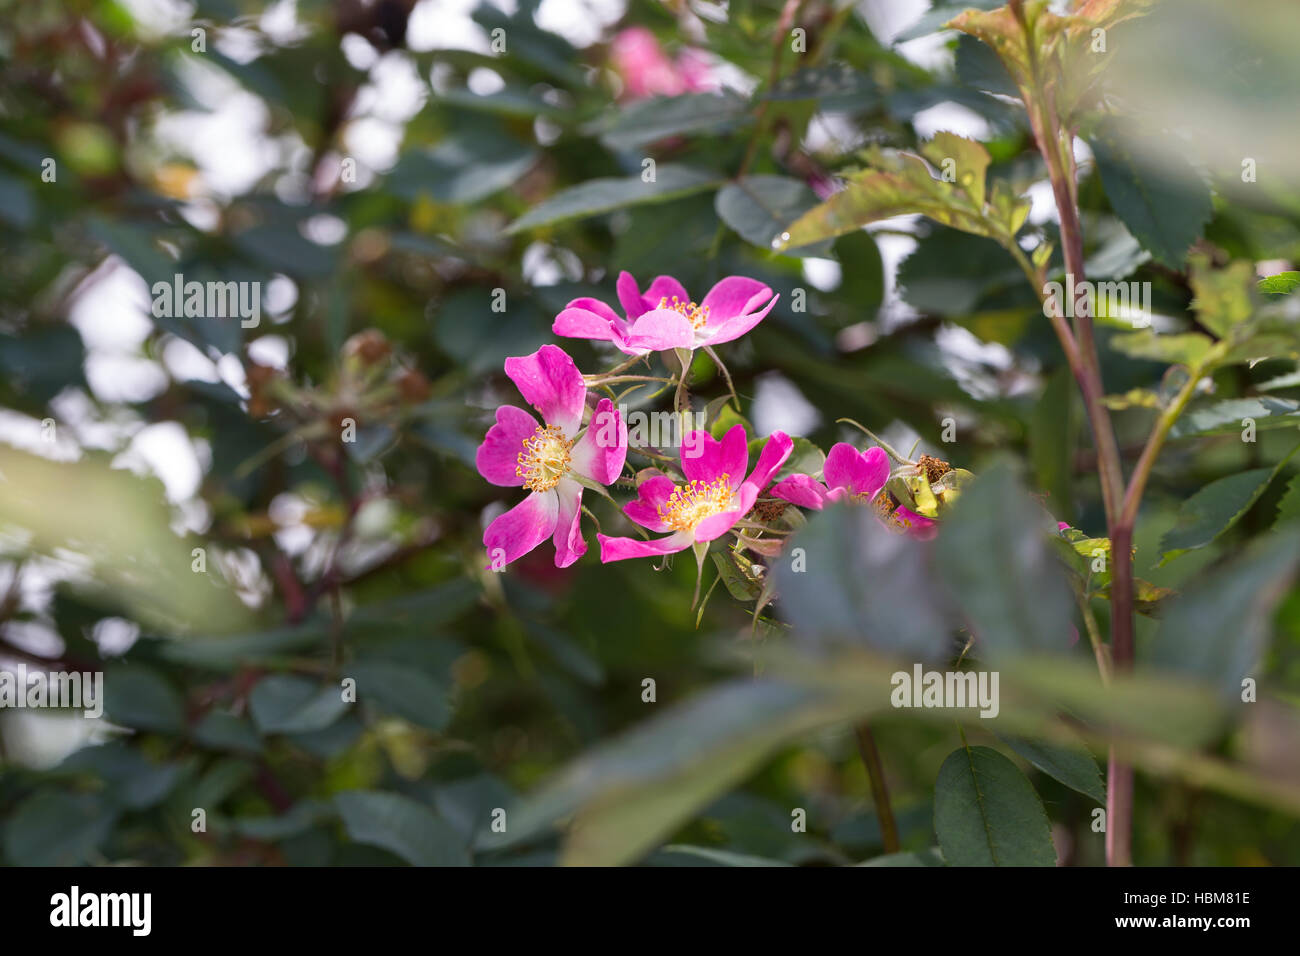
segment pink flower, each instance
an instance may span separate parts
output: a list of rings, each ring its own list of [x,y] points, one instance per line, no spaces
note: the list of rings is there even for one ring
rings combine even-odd
[[[654,95],[675,96],[685,93],[709,90],[717,86],[710,80],[710,71],[701,52],[689,49],[684,50],[675,63],[669,59],[652,31],[640,26],[625,29],[616,34],[610,45],[610,63],[623,81],[625,99],[643,99]]]
[[[591,298],[574,299],[555,319],[552,331],[559,336],[609,341],[626,354],[639,355],[679,348],[696,349],[737,339],[756,326],[771,310],[779,297],[767,286],[757,280],[732,275],[715,284],[700,303],[692,301],[679,281],[669,276],[656,277],[643,295],[631,273],[621,272],[617,284],[618,298],[628,318],[622,319],[606,304]]]
[[[748,465],[747,436],[743,425],[734,425],[719,442],[703,431],[690,432],[682,442],[681,466],[688,483],[677,486],[667,475],[652,476],[638,487],[638,499],[623,508],[629,519],[652,531],[669,533],[667,537],[648,540],[598,535],[603,563],[631,558],[658,556],[683,551],[698,543],[709,542],[727,533],[753,506],[758,494],[789,456],[794,444],[786,433],[774,432],[764,446],[756,465],[748,478],[742,477]],[[691,456],[686,449],[695,449],[697,453]]]
[[[780,482],[773,488],[772,495],[801,507],[820,511],[829,502],[848,500],[874,505],[886,523],[921,539],[932,539],[938,531],[936,522],[900,505],[890,511],[887,498],[879,497],[890,476],[889,460],[883,449],[875,446],[861,453],[848,443],[836,443],[828,453],[823,471],[825,484],[805,474],[794,474]]]
[[[580,529],[582,486],[579,477],[609,486],[622,472],[627,450],[627,429],[609,398],[600,400],[588,426],[579,438],[587,392],[583,378],[570,356],[555,345],[545,345],[530,356],[507,358],[504,370],[528,402],[540,413],[545,424],[539,425],[531,413],[510,405],[497,408],[496,421],[477,450],[476,465],[481,475],[494,485],[527,488],[530,494],[518,505],[496,518],[485,531],[483,541],[494,570],[499,570],[553,536],[556,567],[568,567],[587,551]]]

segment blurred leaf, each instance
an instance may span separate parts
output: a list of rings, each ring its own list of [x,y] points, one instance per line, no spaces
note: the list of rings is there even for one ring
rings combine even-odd
[[[1166,166],[1154,167],[1133,150],[1128,140],[1132,134],[1119,132],[1113,123],[1104,123],[1089,141],[1096,159],[1098,173],[1112,206],[1129,230],[1158,261],[1172,268],[1179,268],[1189,247],[1199,238],[1213,211],[1210,191],[1194,168],[1184,159],[1180,168]],[[1171,160],[1179,154],[1167,153]]]
[[[924,661],[943,658],[950,648],[952,623],[942,596],[927,587],[933,555],[926,545],[885,528],[872,508],[834,503],[821,512],[811,516],[806,527],[794,536],[773,567],[785,619],[793,626],[795,641],[807,648],[827,648],[838,645],[862,645]]]
[[[649,203],[660,203],[714,188],[720,183],[717,175],[708,171],[670,164],[657,167],[654,180],[646,183],[640,175],[618,178],[592,179],[555,194],[518,218],[506,231],[512,233],[577,218],[584,218],[626,207]]]
[[[600,141],[611,150],[634,150],[674,135],[689,133],[711,133],[728,131],[750,121],[748,101],[729,90],[718,93],[691,93],[670,97],[653,97],[613,110],[609,118],[590,125],[585,131],[599,135]]]
[[[1214,481],[1199,490],[1180,505],[1176,524],[1162,537],[1159,567],[1188,551],[1208,545],[1236,523],[1260,497],[1275,477],[1300,448],[1299,446],[1274,466],[1249,470]]]
[[[1078,417],[1074,411],[1075,382],[1068,366],[1062,366],[1048,378],[1042,394],[1034,405],[1029,419],[1029,454],[1038,486],[1046,495],[1046,504],[1057,520],[1073,523],[1073,455],[1078,439]]]
[[[115,802],[129,809],[143,809],[154,806],[164,799],[176,784],[182,772],[181,765],[173,763],[158,764],[152,762],[143,755],[122,742],[114,741],[103,745],[86,747],[75,752],[61,763],[58,770],[92,774],[108,785],[106,793]]]
[[[895,853],[872,858],[855,865],[863,867],[942,867],[947,865],[939,848],[935,847],[920,851]]]
[[[438,202],[458,204],[474,203],[514,184],[529,170],[539,155],[536,149],[491,126],[472,126],[466,125],[428,151],[407,151],[387,178],[388,189],[411,202],[426,193]]]
[[[1236,261],[1221,269],[1210,269],[1208,257],[1197,254],[1191,258],[1191,284],[1195,294],[1192,306],[1197,312],[1199,322],[1221,338],[1228,337],[1235,328],[1250,318],[1253,311],[1251,292],[1255,282],[1253,264],[1243,261]]]
[[[822,110],[840,110],[864,112],[875,107],[879,100],[877,87],[870,77],[842,62],[799,69],[779,79],[773,88],[762,96],[762,100],[780,102],[816,100]]]
[[[357,701],[363,703],[376,702],[382,710],[395,714],[430,730],[439,731],[445,728],[450,718],[450,708],[445,689],[430,676],[417,670],[394,662],[378,661],[357,661],[347,667],[345,676],[352,676],[357,682]]]
[[[940,770],[935,790],[934,825],[944,859],[952,866],[1055,866],[1056,858],[1048,820],[1040,799],[1030,783],[1012,762],[992,748],[963,746],[948,756]]]
[[[965,490],[952,511],[941,524],[936,550],[936,563],[952,593],[956,596],[983,652],[1000,658],[1031,651],[1065,652],[1069,642],[1072,601],[1058,565],[1050,559],[1047,537],[1051,529],[1044,511],[1023,490],[1005,463],[987,471]]]
[[[137,729],[175,734],[181,732],[185,727],[184,708],[181,696],[169,681],[155,670],[140,664],[121,664],[109,668],[104,675],[105,716],[112,722]]]
[[[106,805],[94,794],[72,794],[53,789],[42,789],[34,792],[19,804],[7,818],[4,828],[4,851],[11,864],[27,866],[75,866],[84,864],[107,839],[117,819],[117,812]]]
[[[1177,364],[1194,367],[1203,360],[1213,344],[1212,340],[1202,333],[1158,334],[1149,328],[1137,331],[1113,336],[1110,340],[1111,347],[1134,358],[1145,358],[1169,364]]]
[[[1300,288],[1300,271],[1286,271],[1263,278],[1258,281],[1257,288],[1261,293],[1280,295],[1286,295]]]
[[[250,712],[261,733],[303,733],[322,729],[332,724],[350,707],[344,702],[341,687],[336,684],[319,685],[313,680],[295,675],[271,674],[258,681],[249,698]]]
[[[1195,436],[1239,432],[1246,427],[1245,420],[1250,418],[1258,429],[1300,426],[1300,402],[1268,396],[1226,400],[1186,410],[1170,431],[1170,437],[1175,439]]]
[[[783,232],[788,224],[817,203],[816,197],[808,187],[798,180],[780,176],[761,175],[747,177],[724,186],[715,196],[715,208],[719,217],[747,241],[768,251],[771,247],[772,240]],[[808,250],[808,254],[815,254],[815,250]]]
[[[1256,540],[1229,563],[1210,572],[1170,601],[1146,656],[1151,664],[1170,672],[1189,675],[1217,688],[1225,701],[1240,700],[1242,678],[1249,675],[1264,654],[1270,633],[1273,610],[1293,581],[1300,558],[1300,530],[1288,527]]]
[[[356,842],[385,849],[416,866],[464,866],[469,864],[469,855],[462,837],[428,807],[408,797],[397,794],[371,791],[347,791],[333,796],[350,839]]]
[[[678,844],[664,847],[662,852],[680,854],[699,858],[718,865],[728,867],[788,867],[793,865],[785,861],[770,859],[708,847]]]

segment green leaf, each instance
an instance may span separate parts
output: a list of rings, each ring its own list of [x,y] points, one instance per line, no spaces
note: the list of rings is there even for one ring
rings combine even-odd
[[[322,729],[334,723],[348,708],[339,685],[320,685],[310,679],[294,675],[272,674],[261,679],[253,689],[249,701],[251,714],[260,731],[265,734],[304,733]]]
[[[849,177],[847,187],[801,216],[774,242],[774,248],[797,248],[856,230],[872,222],[899,215],[919,213],[945,225],[1008,242],[1028,214],[1029,204],[995,189],[996,203],[991,202],[987,215],[984,207],[986,170],[990,160],[986,149],[981,144],[942,132],[922,148],[923,155],[938,167],[939,179],[932,175],[926,160],[916,155],[873,147],[867,152],[870,169]]]
[[[1254,309],[1251,299],[1251,292],[1254,281],[1254,268],[1252,263],[1238,260],[1221,269],[1210,269],[1208,257],[1198,254],[1192,258],[1191,283],[1195,296],[1191,306],[1197,311],[1199,321],[1221,338],[1228,337],[1235,328],[1250,318]]]
[[[1170,437],[1176,439],[1195,436],[1240,432],[1246,427],[1245,420],[1252,419],[1257,429],[1297,426],[1300,422],[1300,401],[1266,396],[1259,397],[1227,400],[1187,410],[1170,431]]]
[[[1300,518],[1300,474],[1291,479],[1282,497],[1278,503],[1274,526]]]
[[[957,597],[984,653],[1003,657],[1030,651],[1065,652],[1069,644],[1072,601],[1059,565],[1050,559],[1048,536],[1054,528],[1040,506],[1022,489],[1005,463],[985,472],[965,490],[941,525],[935,553],[936,564],[953,594]]]
[[[415,866],[466,866],[470,862],[464,839],[455,830],[428,807],[408,797],[393,793],[366,791],[347,791],[334,795],[334,802],[339,811],[349,838],[355,842],[378,847],[393,853]]]
[[[1299,449],[1294,449],[1275,466],[1249,470],[1211,482],[1183,502],[1179,509],[1176,523],[1161,539],[1160,567],[1184,553],[1206,546],[1235,524],[1261,496],[1273,479]]]
[[[132,728],[173,734],[180,733],[185,727],[184,708],[180,694],[168,680],[156,671],[143,665],[133,664],[122,664],[107,670],[104,677],[104,713],[110,721]]]
[[[1219,689],[1226,701],[1240,701],[1242,678],[1250,674],[1261,658],[1272,631],[1273,611],[1295,577],[1300,558],[1300,529],[1288,526],[1256,541],[1226,565],[1206,574],[1170,602],[1146,657],[1151,665],[1174,672],[1191,675]]]
[[[1258,281],[1257,288],[1259,292],[1278,295],[1286,295],[1300,288],[1300,271],[1286,271],[1263,278]]]
[[[347,676],[354,677],[357,682],[357,701],[361,703],[373,702],[382,710],[393,713],[430,730],[439,731],[445,728],[450,718],[450,707],[444,687],[430,676],[417,669],[393,662],[359,660],[347,668]]]
[[[1029,422],[1029,453],[1038,488],[1046,493],[1046,504],[1059,521],[1073,522],[1072,486],[1073,482],[1073,455],[1078,439],[1079,419],[1074,410],[1075,383],[1068,366],[1062,366],[1048,378],[1045,388],[1032,410]]]
[[[1175,364],[1194,367],[1203,360],[1214,343],[1209,337],[1201,333],[1157,334],[1152,329],[1144,329],[1135,332],[1115,335],[1110,339],[1111,347],[1134,358],[1145,358],[1168,364]]]
[[[715,133],[728,131],[751,121],[748,101],[733,92],[725,91],[721,93],[690,93],[678,96],[649,98],[618,109],[611,118],[585,128],[583,132],[598,134],[603,145],[614,151],[632,150],[672,136],[688,133]]]
[[[962,747],[950,754],[941,767],[935,789],[934,825],[944,859],[952,866],[1055,866],[1056,852],[1052,842],[1049,822],[1040,799],[1028,780],[1012,762],[995,750],[985,747]]]
[[[837,108],[865,111],[878,101],[878,89],[870,77],[845,63],[838,62],[798,70],[782,78],[763,96],[762,100],[779,102],[817,100],[823,109],[833,110]]]
[[[1106,802],[1106,793],[1099,766],[1091,753],[1081,743],[1077,748],[1067,747],[1023,738],[998,735],[1000,739],[1013,751],[1039,770],[1068,787],[1094,800],[1103,806]]]
[[[1171,168],[1168,164],[1154,166],[1137,152],[1134,144],[1139,139],[1132,130],[1122,130],[1109,121],[1090,140],[1103,186],[1113,208],[1132,234],[1151,252],[1156,260],[1172,268],[1181,268],[1188,249],[1200,236],[1213,211],[1211,193],[1194,168],[1183,158],[1180,167]]]
[[[108,838],[119,814],[92,793],[73,794],[54,789],[42,789],[32,793],[9,813],[4,828],[4,852],[11,864],[26,866],[75,866],[87,863],[90,857]]]
[[[517,182],[529,169],[539,156],[537,150],[491,125],[481,125],[458,130],[427,151],[411,150],[406,152],[384,182],[389,191],[411,202],[426,194],[440,203],[467,204],[477,202]]]
[[[762,175],[746,177],[723,187],[715,196],[715,209],[719,217],[747,241],[766,250],[770,250],[774,239],[782,233],[789,224],[817,203],[817,198],[805,184],[795,179],[779,176]],[[810,255],[817,251],[815,247],[807,251]]]
[[[761,593],[761,587],[746,576],[737,565],[733,554],[714,551],[711,556],[726,589],[734,599],[744,602],[751,602],[757,600]]]
[[[711,172],[678,165],[658,166],[654,181],[645,182],[640,175],[618,178],[601,178],[589,180],[555,194],[518,218],[506,231],[511,234],[539,226],[602,214],[621,208],[650,203],[660,203],[714,188],[719,184],[719,177]]]

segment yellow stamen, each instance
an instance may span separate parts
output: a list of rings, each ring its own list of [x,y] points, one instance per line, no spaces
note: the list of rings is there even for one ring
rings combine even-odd
[[[571,459],[570,451],[574,443],[572,439],[566,439],[561,429],[554,425],[539,426],[534,435],[522,441],[523,451],[518,455],[516,475],[524,479],[524,487],[532,491],[543,492],[553,489],[567,472]]]
[[[667,297],[662,297],[657,308],[662,309],[671,309],[686,317],[696,330],[701,330],[708,324],[709,316],[709,308],[700,306],[696,302],[682,303],[677,296],[672,296],[671,303]]]
[[[729,475],[725,474],[711,482],[691,481],[689,485],[678,485],[659,511],[660,520],[675,531],[692,531],[705,519],[728,510],[732,499]]]

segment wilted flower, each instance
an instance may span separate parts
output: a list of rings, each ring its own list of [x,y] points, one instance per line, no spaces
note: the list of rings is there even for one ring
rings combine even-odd
[[[682,442],[681,466],[688,483],[677,485],[666,475],[657,475],[642,482],[638,489],[638,499],[623,507],[626,516],[643,527],[669,536],[652,540],[597,535],[601,548],[601,561],[606,563],[630,558],[658,556],[682,551],[725,535],[753,506],[758,495],[789,456],[794,444],[787,434],[774,431],[762,449],[757,464],[747,478],[743,477],[748,464],[747,436],[743,425],[734,425],[719,442],[703,431],[691,432]],[[687,448],[698,450],[694,456],[684,452]]]
[[[523,486],[531,493],[518,505],[496,518],[485,530],[483,542],[495,570],[532,550],[548,537],[554,537],[556,567],[567,567],[587,551],[580,529],[582,479],[609,486],[621,474],[627,451],[627,429],[609,398],[599,401],[589,425],[579,438],[587,392],[582,376],[570,356],[557,346],[545,345],[530,356],[507,358],[504,369],[524,397],[542,415],[541,426],[529,412],[507,405],[496,409],[496,423],[489,430],[475,457],[478,470],[485,479],[499,486]]]

